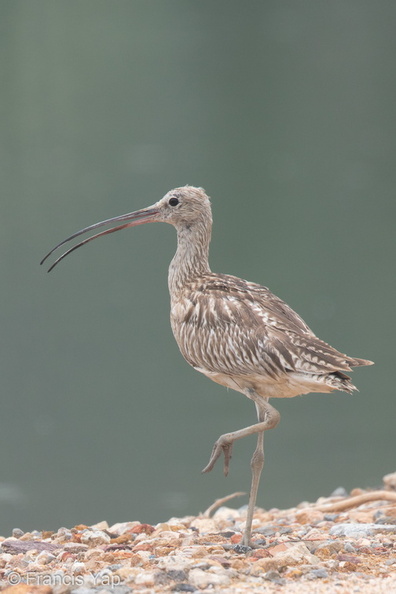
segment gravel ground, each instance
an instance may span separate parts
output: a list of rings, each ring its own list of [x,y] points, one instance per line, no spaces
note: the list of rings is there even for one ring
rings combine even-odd
[[[118,523],[110,527],[105,520],[93,526],[78,525],[70,529],[60,527],[57,532],[35,531],[27,533],[15,528],[11,537],[0,537],[0,589],[6,594],[105,594],[110,591],[115,594],[177,592],[226,593],[230,594],[283,592],[298,593],[396,593],[396,473],[384,477],[384,487],[376,492],[357,489],[348,494],[338,489],[330,498],[321,498],[315,503],[304,502],[291,509],[256,510],[254,524],[254,548],[242,547],[240,543],[247,508],[234,509],[221,505],[224,501],[219,501],[199,517],[174,518],[154,526],[136,521]]]

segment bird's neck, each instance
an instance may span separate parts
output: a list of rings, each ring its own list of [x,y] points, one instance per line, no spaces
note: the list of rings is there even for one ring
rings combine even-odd
[[[211,235],[211,228],[205,225],[196,225],[198,226],[187,228],[177,229],[177,249],[169,267],[168,280],[169,290],[171,295],[182,289],[186,283],[200,276],[210,272],[208,257],[209,257],[209,246]]]

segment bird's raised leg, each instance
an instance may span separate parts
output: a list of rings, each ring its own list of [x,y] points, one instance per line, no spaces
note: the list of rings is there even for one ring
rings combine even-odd
[[[255,403],[259,422],[251,426],[232,432],[223,435],[215,442],[209,462],[202,472],[208,472],[212,470],[216,462],[223,452],[224,456],[224,475],[228,474],[230,458],[234,441],[253,434],[258,433],[257,444],[251,460],[252,480],[248,507],[245,531],[243,538],[242,544],[250,547],[251,541],[251,533],[252,523],[258,488],[261,474],[264,464],[264,431],[274,428],[279,422],[280,418],[279,412],[269,404],[268,399],[258,396],[254,391],[249,391],[248,395]]]

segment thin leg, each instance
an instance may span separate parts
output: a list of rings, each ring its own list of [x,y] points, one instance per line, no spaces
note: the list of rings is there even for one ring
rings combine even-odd
[[[249,547],[251,543],[251,533],[252,523],[258,488],[261,474],[264,464],[264,431],[274,428],[279,422],[280,418],[279,412],[269,404],[268,399],[257,396],[254,392],[250,391],[249,398],[253,399],[255,403],[258,417],[258,423],[240,430],[224,434],[215,442],[209,462],[202,472],[208,472],[212,470],[216,462],[223,452],[224,456],[224,474],[227,475],[228,473],[233,443],[237,440],[249,435],[258,433],[257,444],[251,460],[252,480],[248,507],[245,532],[242,543]]]
[[[261,475],[264,464],[264,431],[273,428],[279,423],[280,417],[279,412],[269,404],[267,398],[263,401],[255,400],[259,423],[266,423],[266,428],[257,435],[257,444],[251,460],[252,479],[246,521],[245,530],[242,541],[242,545],[251,546],[251,542],[252,524],[258,489]]]

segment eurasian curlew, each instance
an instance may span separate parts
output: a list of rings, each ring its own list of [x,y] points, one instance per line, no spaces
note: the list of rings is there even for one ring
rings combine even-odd
[[[242,393],[254,402],[259,422],[251,426],[219,436],[214,445],[209,462],[202,472],[211,471],[220,456],[224,454],[224,474],[228,473],[233,443],[238,439],[257,433],[257,445],[251,461],[252,478],[245,530],[242,543],[251,547],[252,523],[260,477],[264,463],[264,431],[276,427],[280,418],[279,412],[268,402],[270,398],[286,398],[312,392],[329,392],[336,390],[351,392],[356,389],[346,374],[354,366],[371,365],[371,361],[350,357],[339,352],[315,336],[300,316],[265,287],[229,275],[212,273],[208,260],[212,226],[212,218],[210,200],[202,188],[184,186],[170,191],[158,202],[147,208],[103,221],[87,227],[64,240],[46,255],[42,263],[58,248],[80,235],[109,224],[117,225],[90,236],[70,248],[53,263],[49,271],[71,252],[96,238],[129,227],[152,222],[163,222],[171,224],[176,228],[178,241],[177,250],[169,268],[168,280],[171,304],[171,326],[182,355],[190,365],[217,383]]]

